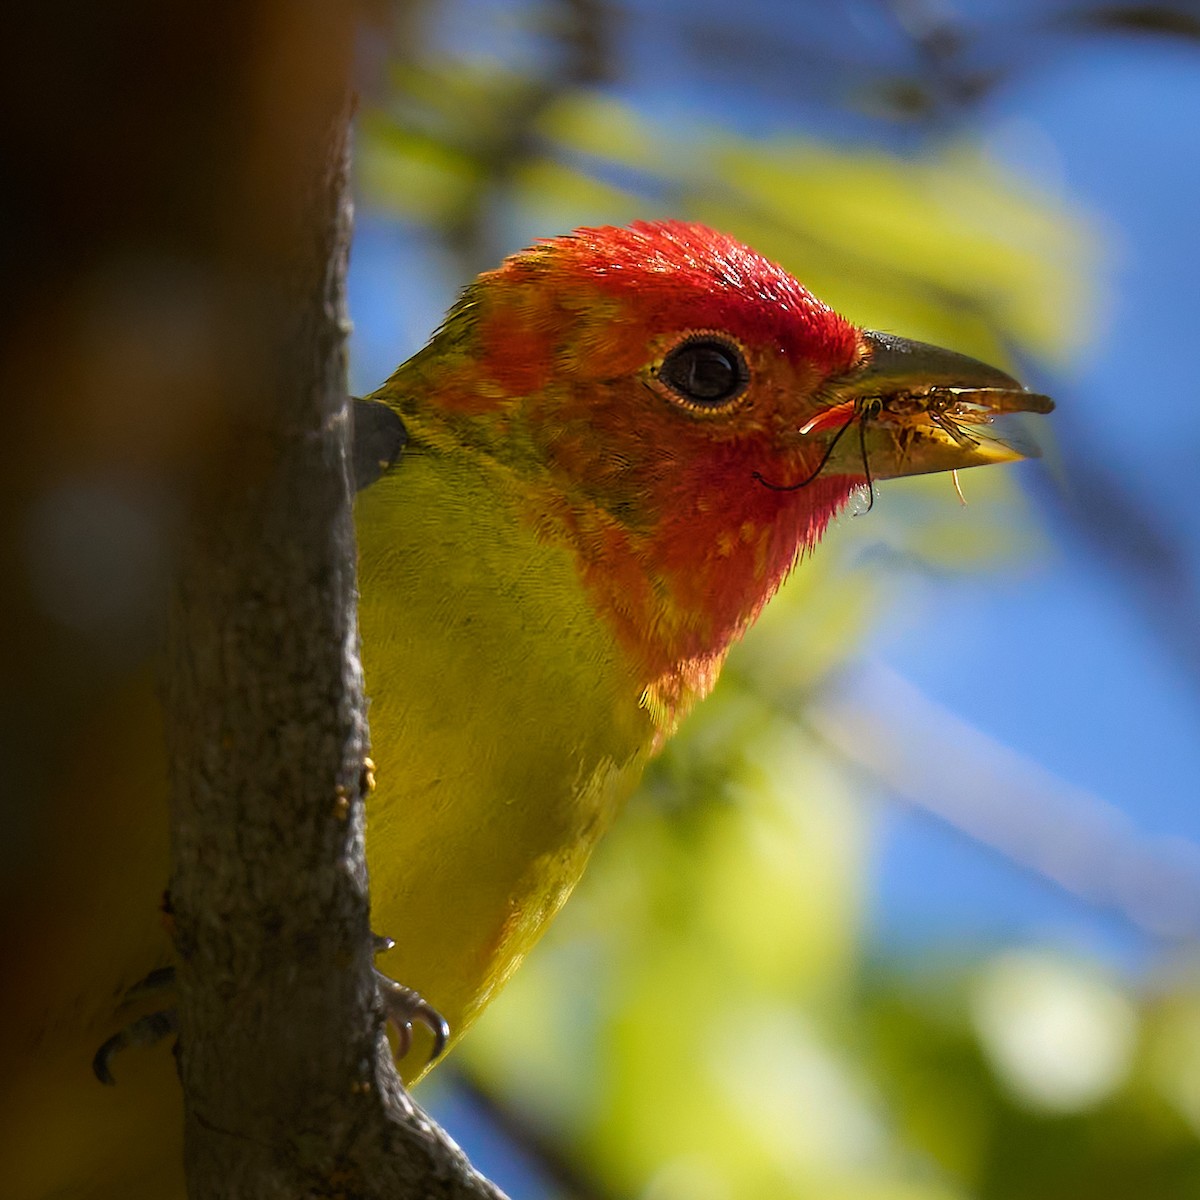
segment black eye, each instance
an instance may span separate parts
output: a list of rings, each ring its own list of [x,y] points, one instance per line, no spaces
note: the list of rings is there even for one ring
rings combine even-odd
[[[692,404],[705,407],[719,407],[735,397],[745,386],[748,380],[748,371],[740,350],[731,343],[707,337],[687,340],[667,354],[658,371],[659,378],[676,393]]]

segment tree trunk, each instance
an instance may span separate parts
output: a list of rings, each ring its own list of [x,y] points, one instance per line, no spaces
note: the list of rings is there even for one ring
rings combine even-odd
[[[4,339],[0,378],[6,400],[7,544],[31,549],[3,577],[7,661],[25,684],[4,696],[14,781],[30,808],[3,814],[12,863],[0,862],[5,895],[32,889],[15,916],[41,919],[55,896],[83,886],[77,872],[38,889],[39,851],[77,818],[71,807],[38,806],[63,746],[153,640],[159,577],[172,577],[162,678],[172,787],[170,892],[177,948],[187,1176],[190,1196],[499,1196],[403,1094],[389,1056],[375,999],[363,839],[363,786],[367,739],[354,612],[354,556],[347,460],[344,277],[351,218],[347,185],[352,57],[359,15],[354,6],[274,0],[116,0],[100,5],[29,7],[5,41],[3,120],[9,160]],[[134,820],[158,819],[142,797],[126,797]],[[83,818],[91,797],[80,789],[69,796]]]

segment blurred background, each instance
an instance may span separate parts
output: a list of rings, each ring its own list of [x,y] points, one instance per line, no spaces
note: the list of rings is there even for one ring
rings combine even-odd
[[[1194,355],[1200,330],[1200,7],[1086,0],[370,0],[377,19],[358,33],[357,219],[350,269],[353,389],[367,392],[424,343],[464,281],[535,238],[590,224],[666,216],[697,219],[743,238],[860,324],[942,344],[1004,366],[1058,401],[1039,462],[963,473],[964,508],[946,477],[885,482],[840,521],[732,656],[720,685],[653,769],[545,941],[455,1054],[416,1092],[489,1175],[524,1200],[1188,1200],[1200,1193],[1200,517],[1190,490],[1200,458]],[[86,1069],[98,1035],[67,1045],[61,1030],[111,1029],[122,931],[158,936],[152,901],[161,893],[163,763],[147,672],[180,510],[206,439],[233,411],[252,426],[263,364],[296,305],[279,283],[277,219],[303,165],[291,138],[342,79],[346,8],[267,0],[110,0],[22,10],[36,38],[0,37],[0,117],[11,180],[0,196],[0,478],[0,965],[0,1174],[22,1152],[45,1178],[84,1179],[94,1191],[0,1184],[5,1195],[161,1195],[179,1165],[173,1065],[165,1049],[131,1053],[111,1094]],[[47,1046],[67,1065],[69,1093],[47,1078]]]
[[[489,1174],[519,1197],[1117,1200],[1194,1196],[1200,1188],[1200,810],[1194,763],[1200,730],[1199,520],[1189,489],[1198,458],[1192,355],[1200,322],[1200,12],[1191,6],[1052,0],[758,0],[430,0],[410,7],[397,40],[365,38],[351,291],[353,387],[367,391],[424,342],[464,281],[534,239],[578,226],[669,215],[700,220],[751,242],[860,324],[941,343],[1006,366],[1059,401],[1042,462],[964,474],[965,508],[944,477],[890,482],[839,524],[735,653],[720,686],[655,768],[550,935],[460,1050],[418,1093]]]

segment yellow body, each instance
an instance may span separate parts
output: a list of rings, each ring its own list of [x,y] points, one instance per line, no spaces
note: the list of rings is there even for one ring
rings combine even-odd
[[[415,443],[406,450],[398,466],[359,496],[360,618],[378,788],[367,807],[373,926],[398,944],[379,964],[389,975],[421,991],[460,1034],[520,961],[577,882],[592,848],[638,777],[654,733],[636,682],[611,633],[585,595],[568,550],[540,542],[521,514],[511,477],[465,454],[442,455]]]

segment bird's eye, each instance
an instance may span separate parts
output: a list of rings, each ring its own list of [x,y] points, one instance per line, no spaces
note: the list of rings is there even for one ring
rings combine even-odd
[[[749,374],[742,352],[734,343],[708,336],[698,336],[685,341],[666,354],[656,373],[663,383],[691,406],[702,408],[722,408],[743,391],[748,381]]]

